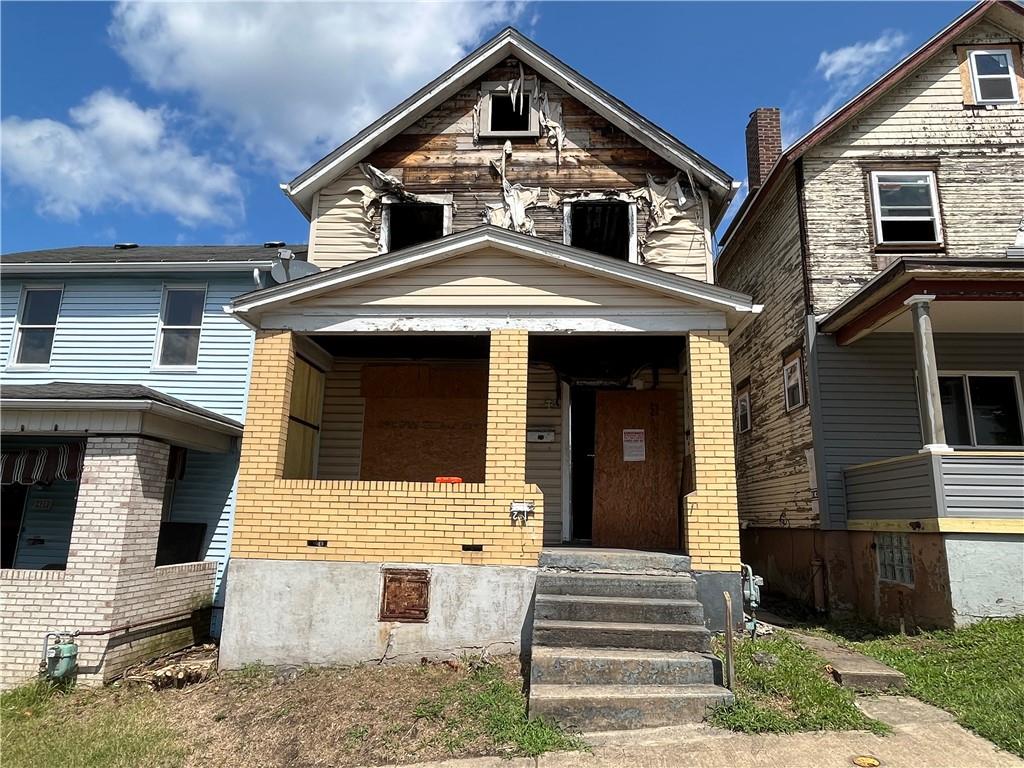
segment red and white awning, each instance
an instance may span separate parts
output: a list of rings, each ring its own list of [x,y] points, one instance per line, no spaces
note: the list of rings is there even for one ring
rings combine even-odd
[[[77,481],[81,478],[84,450],[84,443],[67,443],[51,446],[29,447],[13,449],[3,449],[0,453],[0,484],[5,485],[17,484],[26,485],[50,485],[54,480]]]

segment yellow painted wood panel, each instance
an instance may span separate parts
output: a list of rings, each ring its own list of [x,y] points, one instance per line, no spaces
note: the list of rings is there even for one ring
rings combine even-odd
[[[679,307],[679,300],[623,284],[522,258],[486,253],[460,257],[340,290],[335,294],[319,296],[295,303],[298,308],[321,308],[357,306],[536,306]]]

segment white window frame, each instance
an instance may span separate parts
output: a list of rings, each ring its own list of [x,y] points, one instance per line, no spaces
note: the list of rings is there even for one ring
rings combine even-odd
[[[986,49],[971,49],[968,54],[974,100],[975,104],[984,105],[1015,104],[1019,102],[1019,95],[1017,78],[1018,74],[1015,70],[1015,64],[1012,48],[988,48]],[[1007,56],[1009,75],[979,75],[975,61],[978,55],[1003,55]],[[1012,94],[1012,98],[1004,99],[983,99],[981,95],[980,79],[1002,79],[1007,77],[1010,79]]]
[[[626,262],[634,264],[640,264],[637,231],[637,204],[635,200],[625,195],[612,196],[600,195],[583,195],[563,203],[563,244],[572,247],[572,205],[578,203],[625,203],[628,207],[628,219],[629,235]]]
[[[1013,380],[1016,397],[1022,435],[1024,435],[1024,399],[1019,372],[1013,371],[949,370],[951,371],[940,370],[937,375],[938,378],[949,377],[959,377],[965,381],[964,391],[971,445],[965,445],[957,444],[950,447],[967,449],[1013,450],[1024,446],[1008,446],[978,445],[969,384],[966,380],[972,377],[994,377],[1009,378]]]
[[[535,97],[537,91],[535,78],[524,78],[521,85],[523,94],[530,97],[529,114],[529,126],[527,130],[513,131],[499,131],[490,129],[491,115],[491,101],[493,96],[497,95],[506,96],[510,95],[509,82],[481,82],[481,95],[479,117],[478,136],[484,138],[499,138],[538,137],[540,133],[540,127],[539,106]]]
[[[205,313],[208,296],[208,283],[164,283],[162,287],[161,300],[157,320],[157,334],[152,365],[152,369],[166,371],[194,371],[198,369],[199,359],[203,330],[205,323]],[[199,341],[197,345],[196,362],[192,364],[178,365],[166,365],[160,363],[163,340],[163,333],[165,329],[194,329],[195,326],[166,325],[163,320],[163,313],[166,304],[168,293],[174,290],[203,290],[202,311],[198,328],[199,332]]]
[[[876,245],[941,245],[943,241],[943,235],[937,188],[937,180],[934,171],[913,169],[903,170],[896,168],[883,170],[872,171],[870,175],[873,213],[876,239]],[[928,177],[932,212],[932,216],[902,217],[888,217],[888,220],[919,221],[932,221],[934,225],[935,240],[924,241],[910,240],[899,241],[895,240],[885,240],[883,236],[881,208],[879,189],[879,177],[890,175]]]
[[[407,201],[392,195],[386,195],[382,198],[380,235],[378,243],[379,253],[385,253],[390,251],[391,205],[407,202],[439,205],[443,206],[442,237],[452,234],[453,230],[453,194],[439,194],[435,195],[417,195],[415,200]]]
[[[801,407],[805,404],[806,400],[802,369],[802,355],[796,354],[793,358],[783,362],[783,392],[785,411],[789,412]],[[790,383],[795,380],[798,386],[799,398],[799,402],[795,404],[791,404],[789,400],[789,393]],[[791,372],[795,370],[795,374]]]
[[[910,533],[877,532],[875,536],[875,544],[878,578],[882,581],[913,587],[914,583],[913,550],[910,544]]]
[[[736,426],[737,432],[741,434],[751,431],[752,427],[752,415],[750,401],[750,392],[749,387],[739,390],[736,396]],[[744,428],[741,415],[744,404],[746,408],[747,423]]]
[[[52,359],[53,347],[56,341],[56,331],[59,323],[64,294],[64,285],[60,283],[35,283],[22,285],[15,319],[11,347],[9,355],[8,368],[22,370],[48,370]],[[60,297],[58,302],[57,313],[53,325],[31,325],[22,323],[22,315],[26,305],[28,292],[39,290],[60,290]],[[53,328],[54,334],[50,348],[50,352],[46,363],[21,363],[17,361],[20,355],[23,329],[48,329]]]

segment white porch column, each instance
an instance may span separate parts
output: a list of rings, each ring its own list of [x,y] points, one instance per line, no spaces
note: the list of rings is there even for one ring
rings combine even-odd
[[[936,297],[926,294],[910,296],[904,303],[909,306],[912,314],[917,376],[917,384],[924,441],[923,451],[948,450],[943,421],[938,375],[938,370],[933,338],[930,314],[930,302]]]

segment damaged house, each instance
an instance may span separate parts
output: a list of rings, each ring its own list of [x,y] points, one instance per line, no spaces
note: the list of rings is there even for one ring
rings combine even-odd
[[[318,272],[233,299],[228,311],[256,331],[221,653],[221,665],[342,663],[532,650],[531,708],[571,724],[616,727],[691,719],[730,694],[715,684],[708,629],[723,627],[723,590],[739,604],[740,572],[727,334],[748,323],[760,309],[748,296],[713,284],[712,233],[738,187],[723,171],[519,34],[508,28],[282,188],[310,223],[308,260]],[[620,648],[629,648],[650,676],[651,686],[629,686]]]
[[[782,153],[779,110],[756,109],[747,130],[750,195],[725,233],[717,269],[720,284],[751,294],[766,310],[731,338],[743,558],[765,577],[768,589],[837,613],[852,612],[896,626],[948,626],[1024,612],[1024,430],[1021,379],[1024,374],[1024,175],[1024,10],[1018,2],[993,2],[975,6]]]

